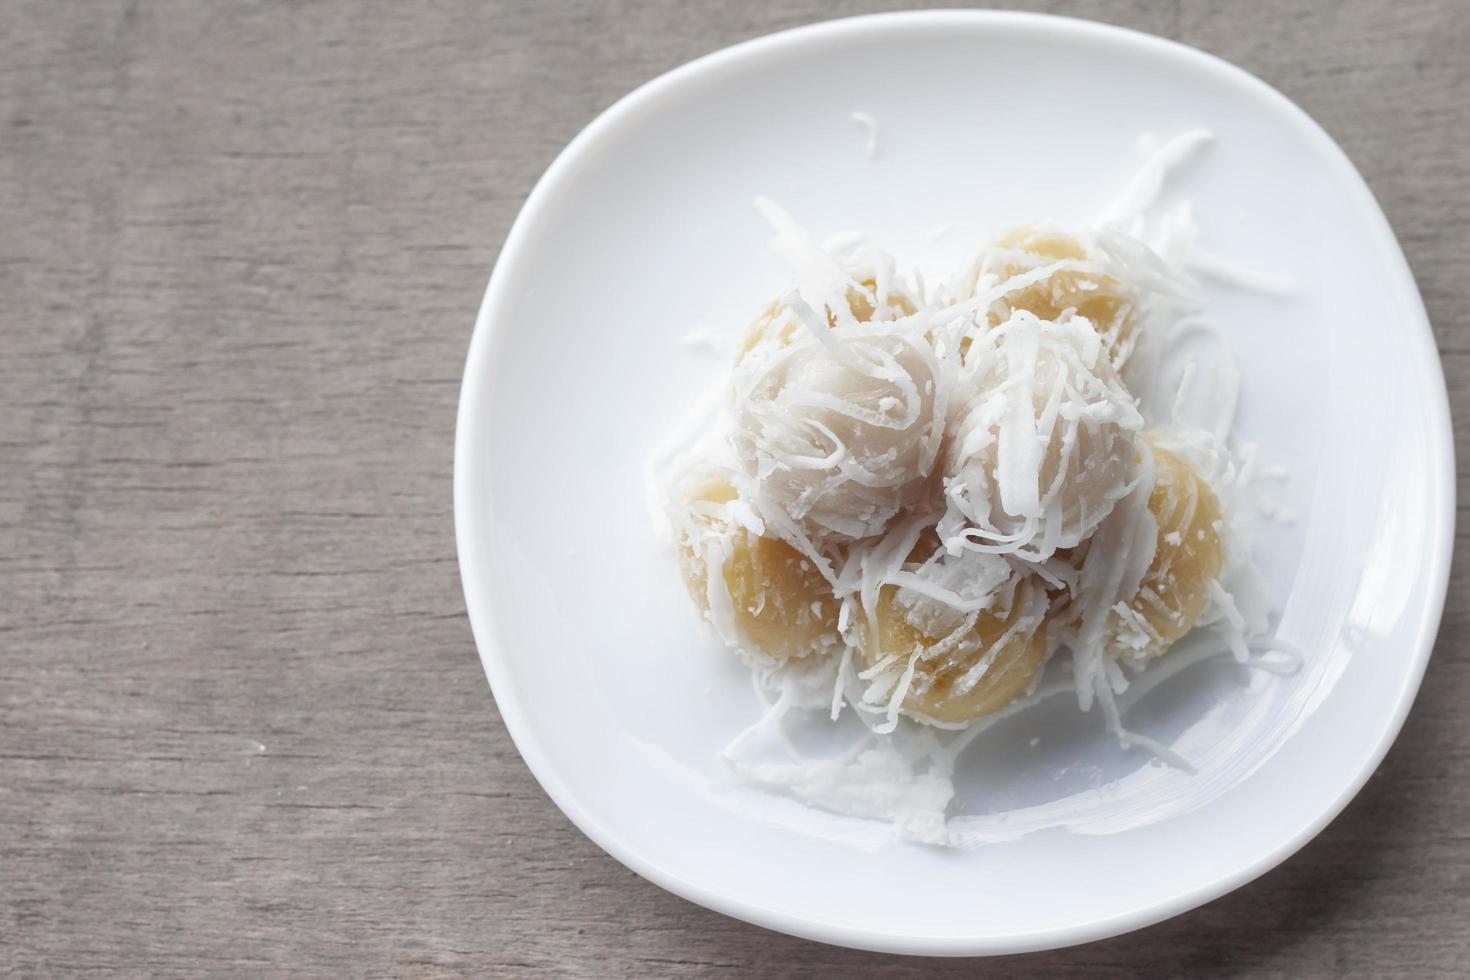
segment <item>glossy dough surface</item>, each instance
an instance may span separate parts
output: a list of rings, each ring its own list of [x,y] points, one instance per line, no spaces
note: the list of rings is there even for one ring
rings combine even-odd
[[[1061,271],[1038,283],[1026,287],[1007,296],[1005,303],[1010,309],[1026,310],[1043,320],[1055,321],[1068,308],[1090,321],[1106,343],[1115,366],[1121,368],[1134,341],[1134,303],[1115,278],[1073,271]],[[990,271],[1003,280],[1056,260],[1086,260],[1087,251],[1079,240],[1067,234],[1042,228],[1024,227],[1005,232],[997,241],[998,248],[1020,254]]]
[[[691,597],[722,634],[739,631],[724,638],[778,660],[841,649],[837,628],[838,604],[827,581],[805,557],[783,541],[733,526],[719,512],[719,506],[737,498],[734,489],[727,484],[713,481],[700,496],[692,530],[686,532],[680,543],[681,569]],[[711,603],[709,569],[719,564],[725,592]],[[728,608],[712,612],[728,602]]]
[[[1169,450],[1152,446],[1156,479],[1147,504],[1158,526],[1156,550],[1136,596],[1128,604],[1128,613],[1114,615],[1109,643],[1116,652],[1135,659],[1157,657],[1192,629],[1208,602],[1211,583],[1217,579],[1223,563],[1220,535],[1221,513],[1217,497],[1190,465]]]
[[[906,660],[918,646],[924,649],[915,663],[914,679],[902,705],[906,713],[949,724],[969,722],[1001,709],[1026,690],[1044,663],[1046,652],[1045,629],[1039,615],[1040,590],[1030,581],[1018,582],[1008,610],[978,613],[956,644],[946,635],[932,635],[914,624],[898,599],[899,589],[891,586],[881,589],[875,613],[879,642],[866,644],[865,655],[871,665],[890,655]]]

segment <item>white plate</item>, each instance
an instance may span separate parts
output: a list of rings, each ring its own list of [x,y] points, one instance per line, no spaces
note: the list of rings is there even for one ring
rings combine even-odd
[[[872,16],[781,33],[703,58],[641,87],[589,125],[546,172],[513,227],[491,280],[469,351],[458,420],[454,504],[466,603],[484,664],[509,732],[547,793],[592,840],[645,877],[698,903],[774,929],[849,946],[927,954],[993,954],[1076,944],[1143,926],[1208,901],[1273,867],[1317,833],[1365,782],[1400,728],[1426,664],[1444,600],[1453,531],[1453,460],[1445,388],[1426,316],[1401,252],[1373,197],[1344,155],[1306,115],[1261,82],[1212,57],[1153,37],[1066,19],[1002,13],[957,12]],[[679,341],[703,322],[728,341],[785,280],[751,198],[768,194],[819,233],[859,227],[900,255],[928,254],[1027,219],[1081,224],[1122,187],[1140,161],[1139,136],[1209,127],[1219,141],[1170,186],[1190,199],[1210,250],[1291,277],[1297,288],[1286,300],[1217,289],[1210,308],[1229,328],[1245,374],[1238,431],[1292,474],[1281,495],[1298,520],[1267,532],[1259,553],[1281,608],[1279,635],[1306,651],[1306,668],[1285,680],[1212,662],[1156,690],[1129,721],[1197,762],[1196,777],[1160,766],[1102,736],[1100,720],[1062,704],[990,733],[961,775],[960,804],[995,842],[956,852],[884,839],[878,829],[744,791],[718,789],[718,751],[758,710],[743,669],[701,637],[669,556],[656,547],[644,508],[643,459],[726,364]],[[877,118],[878,154],[868,159],[853,109]]]

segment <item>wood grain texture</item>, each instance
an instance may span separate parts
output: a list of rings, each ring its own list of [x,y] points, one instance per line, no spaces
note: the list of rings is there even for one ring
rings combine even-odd
[[[498,246],[534,180],[576,130],[628,89],[696,55],[772,30],[878,6],[850,0],[597,2],[58,3],[12,0],[0,6],[0,853],[0,974],[20,976],[824,976],[834,972],[918,976],[1452,976],[1470,965],[1470,689],[1467,552],[1460,549],[1436,654],[1412,718],[1379,773],[1339,820],[1292,861],[1225,899],[1144,932],[1068,951],[987,962],[940,962],[859,954],[774,935],[690,905],[633,876],[580,835],[545,797],[520,760],[490,702],[468,629],[456,571],[450,496],[453,414],[470,325]],[[1450,384],[1461,460],[1470,460],[1470,234],[1470,6],[1458,0],[1249,3],[1086,0],[1019,4],[1137,27],[1202,47],[1259,74],[1312,112],[1363,170],[1399,234],[1428,304]]]

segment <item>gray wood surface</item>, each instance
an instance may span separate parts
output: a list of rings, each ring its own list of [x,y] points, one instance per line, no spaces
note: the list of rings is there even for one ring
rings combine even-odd
[[[1436,653],[1413,715],[1380,772],[1340,819],[1292,861],[1234,895],[1144,932],[1067,951],[988,962],[927,961],[860,954],[778,936],[692,906],[635,877],[581,836],[542,794],[508,739],[486,688],[463,611],[451,528],[451,444],[458,380],[474,314],[497,249],[531,184],[570,136],[619,95],[687,58],[772,30],[874,7],[866,2],[517,2],[79,3],[9,0],[0,5],[0,975],[817,976],[836,971],[904,976],[1450,976],[1470,969],[1470,676],[1463,548]],[[1253,3],[1093,1],[1019,4],[1129,25],[1203,47],[1260,75],[1312,112],[1363,170],[1402,240],[1434,322],[1463,443],[1470,404],[1470,4],[1455,0]]]

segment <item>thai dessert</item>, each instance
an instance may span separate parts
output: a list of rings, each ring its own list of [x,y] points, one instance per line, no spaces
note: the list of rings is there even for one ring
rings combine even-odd
[[[932,285],[865,240],[825,248],[775,204],[758,202],[775,232],[771,245],[791,269],[792,282],[758,313],[740,344],[713,412],[658,474],[660,497],[689,597],[720,640],[785,700],[830,699],[832,718],[850,708],[878,740],[903,726],[946,732],[976,728],[1034,697],[1043,674],[1067,676],[1082,711],[1097,710],[1122,742],[1171,753],[1124,728],[1118,696],[1192,630],[1213,625],[1238,654],[1267,626],[1260,603],[1236,601],[1250,572],[1249,545],[1229,514],[1243,465],[1224,436],[1170,410],[1178,391],[1159,392],[1161,356],[1178,330],[1200,322],[1199,290],[1167,244],[1146,241],[1126,218],[1073,230],[1036,224],[1002,231],[956,274]],[[954,757],[931,752],[924,766],[940,772]]]

